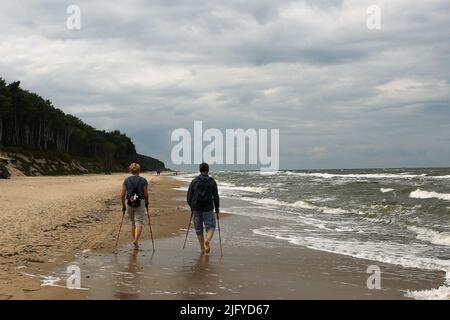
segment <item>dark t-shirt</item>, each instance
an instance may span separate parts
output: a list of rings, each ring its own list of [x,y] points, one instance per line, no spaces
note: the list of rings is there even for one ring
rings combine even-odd
[[[187,197],[187,201],[192,210],[197,211],[207,212],[211,211],[215,208],[217,212],[219,209],[219,198],[217,184],[215,180],[212,177],[200,175],[193,180],[190,185],[188,190]],[[202,206],[196,203],[197,190],[200,183],[210,184],[210,194],[211,198],[207,203]]]
[[[125,179],[122,185],[126,188],[127,192],[126,198],[130,198],[128,197],[133,193],[133,189],[137,187],[137,193],[140,199],[144,199],[144,188],[148,186],[148,183],[146,179],[140,176],[130,176]]]

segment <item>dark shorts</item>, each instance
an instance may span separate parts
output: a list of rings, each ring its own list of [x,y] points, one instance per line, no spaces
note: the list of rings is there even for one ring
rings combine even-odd
[[[193,219],[194,221],[194,225],[196,230],[196,234],[198,235],[202,235],[204,228],[207,232],[211,231],[214,231],[216,226],[216,219],[214,214],[212,211],[208,212],[202,212],[196,211],[195,210]]]

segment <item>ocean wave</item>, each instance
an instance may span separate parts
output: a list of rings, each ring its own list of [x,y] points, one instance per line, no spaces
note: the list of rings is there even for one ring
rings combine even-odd
[[[383,263],[398,265],[408,268],[416,268],[430,270],[442,271],[446,273],[446,279],[444,285],[436,289],[420,291],[408,291],[405,295],[418,299],[448,299],[448,293],[450,282],[450,261],[434,258],[422,257],[412,252],[408,246],[399,244],[395,242],[386,242],[380,243],[368,241],[364,242],[360,242],[351,240],[340,240],[324,238],[318,238],[310,236],[305,237],[300,235],[289,234],[275,228],[265,227],[252,230],[256,234],[266,236],[286,241],[292,244],[297,245],[304,246],[311,249],[350,256],[360,259],[376,261]]]
[[[281,206],[285,207],[298,208],[310,210],[315,210],[323,213],[332,214],[342,214],[349,212],[341,208],[334,208],[323,206],[319,206],[302,200],[292,203],[275,199],[267,198],[261,198],[263,199],[256,198],[242,197],[241,200],[243,200],[255,203],[271,206]]]
[[[321,207],[320,208],[319,206],[319,210],[323,212],[323,213],[332,214],[341,214],[348,213],[348,211],[340,208]]]
[[[438,287],[440,288],[435,288],[427,290],[410,291],[410,290],[407,291],[406,296],[409,297],[413,298],[417,300],[450,300],[450,270],[449,268],[446,272],[446,278],[445,285]]]
[[[330,197],[319,197],[309,198],[308,201],[313,202],[327,202],[336,200],[336,197],[332,196]]]
[[[416,268],[430,270],[436,270],[445,272],[450,271],[450,261],[434,258],[416,256],[412,251],[406,249],[407,245],[402,245],[395,242],[385,242],[381,243],[369,241],[364,242],[360,242],[353,240],[338,240],[331,238],[302,237],[301,235],[294,235],[292,234],[286,235],[275,228],[267,227],[253,230],[254,233],[275,238],[280,240],[284,240],[293,244],[305,246],[317,250],[330,252],[345,255],[352,256],[356,258],[377,261],[384,263],[399,265],[409,268]]]
[[[383,174],[379,173],[375,174],[343,174],[321,173],[312,173],[292,172],[287,173],[288,175],[307,176],[305,177],[312,176],[310,177],[328,178],[326,179],[335,178],[364,178],[368,179],[391,178],[401,178],[405,179],[418,178],[426,177],[426,174],[419,174],[421,175],[413,174],[393,174],[389,173]]]
[[[279,171],[270,171],[260,170],[262,171],[258,171],[259,175],[266,175],[264,176],[271,175],[276,175],[282,173]]]
[[[256,193],[260,193],[267,192],[268,190],[267,188],[261,187],[253,187],[235,186],[229,186],[221,184],[219,184],[219,189],[232,190],[248,192]]]
[[[383,193],[388,193],[394,191],[394,189],[390,188],[380,188],[380,191]]]
[[[168,176],[171,178],[175,180],[178,180],[184,182],[190,183],[197,175],[198,174],[194,174],[186,173],[187,174],[182,174],[175,176]]]
[[[399,173],[401,174],[388,173],[360,174],[344,174],[322,173],[318,173],[310,172],[312,173],[286,171],[285,174],[287,175],[291,175],[309,177],[314,177],[327,179],[338,178],[347,178],[356,179],[360,178],[371,179],[412,179],[416,178],[439,179],[450,179],[450,175],[436,176],[429,176],[425,173],[421,174]]]
[[[430,243],[440,245],[450,246],[450,232],[438,232],[427,228],[411,226],[407,229],[414,232],[418,235],[415,237],[419,240],[430,242]]]
[[[291,204],[287,204],[293,207],[307,209],[316,209],[319,207],[317,206],[312,204],[304,201],[298,201],[296,202]]]
[[[335,228],[334,231],[341,232],[355,232],[355,229],[354,229],[350,227],[343,226],[339,226]],[[362,230],[358,230],[357,232],[361,231]],[[364,232],[363,230],[362,233]]]
[[[419,189],[416,190],[410,193],[409,197],[412,198],[423,199],[427,199],[434,198],[442,200],[450,201],[450,194],[434,192],[435,191],[427,191]]]
[[[216,171],[219,173],[229,173],[231,172],[236,173],[240,175],[259,175],[263,176],[280,175],[284,172],[282,171],[264,170],[251,170],[249,171]]]
[[[311,203],[303,201],[298,201],[294,203],[289,203],[288,205],[292,207],[299,208],[314,210],[320,211],[320,212],[328,214],[341,214],[348,213],[348,211],[341,208],[334,208],[325,206],[321,206],[315,205]]]
[[[450,287],[446,286],[442,286],[436,289],[435,289],[416,291],[407,291],[406,296],[407,297],[413,298],[417,300],[450,300]]]
[[[247,201],[260,204],[272,206],[287,206],[291,205],[287,202],[282,201],[274,199],[268,198],[264,198],[260,199],[258,198],[242,197],[241,200]]]

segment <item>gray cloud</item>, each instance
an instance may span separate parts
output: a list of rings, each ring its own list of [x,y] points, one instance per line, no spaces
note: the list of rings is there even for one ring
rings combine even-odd
[[[38,1],[0,2],[0,75],[9,81],[21,80],[25,88],[35,91],[54,102],[59,107],[100,128],[124,130],[135,140],[139,150],[159,157],[170,165],[170,132],[179,127],[192,128],[193,120],[204,120],[205,127],[228,128],[279,128],[281,133],[281,164],[285,167],[345,167],[450,165],[449,127],[450,77],[449,4],[446,0],[417,1],[252,1],[150,1],[136,0],[125,3],[102,0],[77,2],[82,11],[82,30],[68,31],[65,25],[67,3],[53,0]],[[378,3],[382,10],[382,30],[370,32],[366,27],[366,7]]]

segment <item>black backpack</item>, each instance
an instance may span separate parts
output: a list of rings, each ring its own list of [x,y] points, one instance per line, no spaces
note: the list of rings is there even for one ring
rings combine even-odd
[[[210,204],[212,200],[213,192],[212,179],[209,177],[201,177],[197,179],[196,186],[194,192],[194,196],[193,201],[196,207],[201,208],[206,208]]]
[[[129,206],[135,208],[139,207],[141,203],[141,200],[138,195],[138,191],[137,186],[133,186],[133,189],[131,193],[128,198],[128,202],[127,200]],[[139,181],[138,179],[137,181]]]

